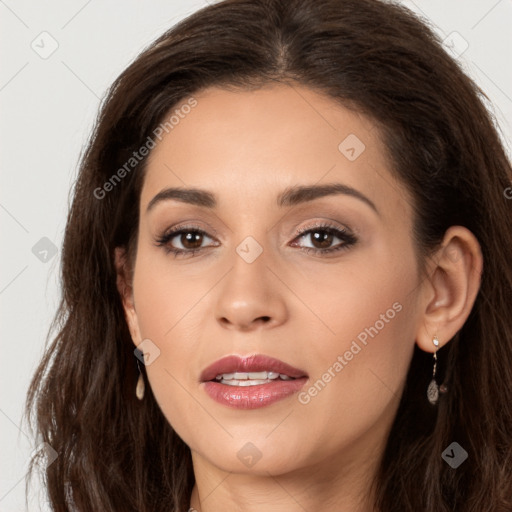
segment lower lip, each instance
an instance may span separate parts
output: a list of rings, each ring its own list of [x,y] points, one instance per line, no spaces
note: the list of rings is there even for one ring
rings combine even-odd
[[[204,388],[206,392],[211,398],[220,403],[227,406],[238,409],[254,409],[267,406],[282,399],[286,398],[296,393],[303,387],[307,380],[307,376],[288,381],[276,380],[268,383],[251,386],[232,386],[212,381],[204,382]]]

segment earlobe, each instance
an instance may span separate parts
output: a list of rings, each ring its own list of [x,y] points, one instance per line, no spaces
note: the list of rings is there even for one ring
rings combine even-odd
[[[139,343],[141,338],[139,332],[137,316],[134,303],[132,281],[132,273],[129,267],[125,248],[119,247],[115,247],[115,256],[114,258],[117,277],[116,278],[116,285],[120,295],[126,319],[132,339],[135,345]]]
[[[432,259],[428,271],[428,278],[424,281],[421,305],[422,311],[422,319],[417,332],[416,340],[419,347],[426,352],[434,352],[436,348],[432,341],[435,335],[439,338],[439,348],[449,341],[462,327],[466,321],[473,307],[479,289],[483,264],[483,259],[480,246],[475,236],[467,228],[460,226],[452,226],[446,231],[442,244]]]

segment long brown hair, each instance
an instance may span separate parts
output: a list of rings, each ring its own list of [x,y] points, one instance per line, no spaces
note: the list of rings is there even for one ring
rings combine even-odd
[[[510,512],[512,508],[512,231],[512,202],[504,192],[511,187],[512,171],[494,122],[481,100],[485,96],[450,57],[433,31],[404,7],[377,0],[228,0],[200,9],[157,39],[115,81],[103,102],[92,137],[83,156],[66,227],[62,255],[62,300],[50,332],[56,332],[30,384],[26,407],[28,421],[36,413],[38,436],[59,454],[43,473],[54,511],[186,511],[194,481],[190,451],[165,419],[148,385],[144,402],[135,398],[137,371],[132,344],[117,288],[113,254],[116,247],[136,247],[139,199],[147,157],[142,159],[104,194],[97,193],[146,141],[174,107],[207,86],[253,88],[272,82],[303,84],[371,117],[378,125],[397,176],[414,197],[415,244],[422,262],[434,251],[450,225],[464,225],[476,235],[483,251],[484,267],[480,290],[469,318],[457,335],[439,353],[439,377],[449,385],[436,408],[428,405],[425,394],[432,370],[432,357],[416,347],[402,397],[375,483],[379,512],[403,511],[446,512]],[[468,459],[455,470],[443,461],[440,453],[455,440],[468,452]]]

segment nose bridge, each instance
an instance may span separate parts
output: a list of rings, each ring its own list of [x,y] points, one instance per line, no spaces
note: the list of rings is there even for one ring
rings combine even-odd
[[[267,267],[269,263],[270,250],[266,247],[269,243],[261,238],[265,235],[260,234],[255,236],[249,235],[244,237],[235,248],[235,253],[232,267],[226,276],[218,297],[216,316],[222,323],[246,329],[253,323],[262,319],[267,323],[275,324],[283,320],[285,313],[285,307],[277,281]],[[257,236],[261,242],[256,239]],[[260,233],[264,233],[263,229]]]
[[[259,235],[260,243],[253,235],[247,235],[235,247],[235,253],[233,259],[233,267],[228,277],[230,287],[242,296],[253,297],[251,300],[257,300],[256,297],[261,293],[268,295],[266,288],[269,284],[267,275],[268,271],[267,267],[269,256],[268,244]]]
[[[240,259],[248,265],[251,265],[259,260],[259,265],[263,259],[263,261],[267,259],[266,257],[261,257],[263,254],[268,252],[268,246],[267,239],[261,240],[263,234],[256,235],[260,240],[259,242],[254,236],[250,235],[246,236],[236,247],[235,251]],[[265,244],[266,248],[263,248]]]
[[[233,242],[233,246],[235,253],[233,262],[237,269],[243,270],[247,266],[249,271],[256,269],[264,273],[265,269],[264,262],[268,262],[270,254],[270,246],[272,233],[269,228],[265,223],[265,212],[268,211],[268,205],[262,203],[256,204],[256,198],[239,195],[238,199],[234,197],[230,207],[231,212],[237,212],[232,215],[233,220],[230,224],[230,237]]]

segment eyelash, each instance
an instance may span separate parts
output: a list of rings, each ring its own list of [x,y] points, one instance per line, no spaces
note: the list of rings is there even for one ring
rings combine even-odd
[[[342,240],[344,242],[332,248],[324,249],[317,249],[310,247],[301,247],[300,249],[308,254],[312,252],[316,254],[320,254],[333,253],[341,250],[345,250],[352,246],[357,242],[357,238],[345,228],[336,227],[330,224],[323,224],[321,223],[311,227],[303,228],[297,230],[294,240],[306,236],[311,233],[322,231]],[[177,249],[169,246],[169,242],[178,235],[186,233],[191,233],[205,235],[210,238],[208,234],[197,226],[190,225],[188,226],[179,226],[168,231],[156,239],[156,245],[164,248],[167,254],[173,253],[175,257],[188,257],[202,251],[204,247],[196,249]]]

